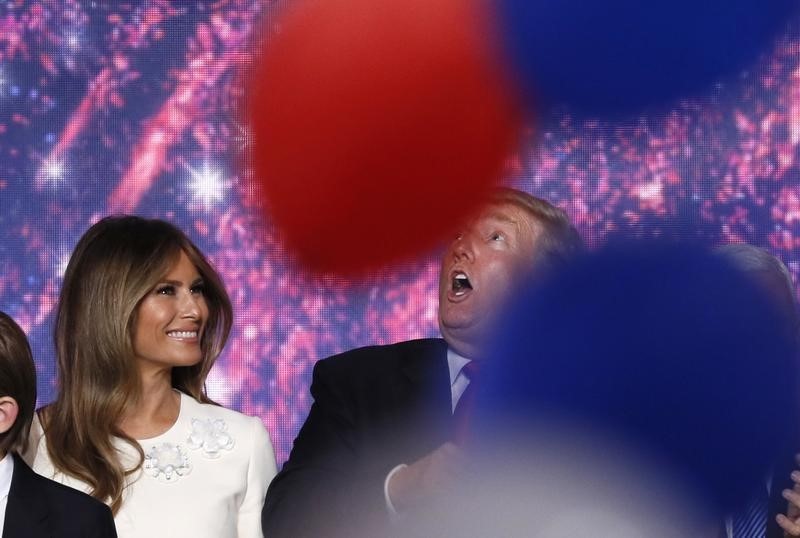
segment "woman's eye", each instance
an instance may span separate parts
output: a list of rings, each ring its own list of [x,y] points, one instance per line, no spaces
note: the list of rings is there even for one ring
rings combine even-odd
[[[156,290],[156,294],[163,295],[173,295],[175,291],[174,286],[170,285],[165,285],[163,286],[159,286]]]
[[[193,285],[190,289],[191,294],[205,294],[205,289],[206,289],[204,284],[195,284],[197,285]]]

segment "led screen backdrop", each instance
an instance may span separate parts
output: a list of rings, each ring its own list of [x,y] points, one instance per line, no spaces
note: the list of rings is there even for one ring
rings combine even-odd
[[[252,44],[274,30],[275,3],[243,0],[106,2],[53,0],[0,2],[0,308],[14,317],[28,333],[36,357],[41,404],[55,395],[54,357],[51,337],[54,306],[69,253],[86,228],[105,214],[127,212],[170,220],[188,232],[219,269],[232,295],[236,316],[233,334],[209,381],[209,392],[216,401],[264,419],[283,462],[310,404],[308,389],[312,365],[319,358],[357,346],[436,335],[436,254],[379,272],[359,282],[308,278],[296,266],[255,203],[248,185],[249,128],[234,114],[243,97],[239,78],[251,60]],[[518,154],[509,159],[509,182],[566,208],[590,245],[598,245],[614,230],[627,229],[643,235],[668,234],[679,216],[696,224],[695,233],[715,242],[745,241],[771,249],[797,274],[800,231],[800,169],[797,160],[800,141],[800,32],[791,29],[778,44],[734,84],[718,85],[703,96],[674,104],[669,110],[617,125],[573,120],[567,110],[554,113],[532,131]]]

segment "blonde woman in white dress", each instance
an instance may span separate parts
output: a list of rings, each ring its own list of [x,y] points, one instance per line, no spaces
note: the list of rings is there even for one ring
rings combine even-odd
[[[213,404],[206,394],[205,381],[228,336],[232,321],[231,304],[220,277],[195,245],[181,231],[167,222],[136,217],[109,217],[92,226],[80,240],[66,270],[56,318],[59,394],[54,402],[40,410],[32,430],[32,450],[28,455],[36,472],[91,494],[111,506],[120,538],[150,538],[159,536],[203,538],[261,538],[260,514],[268,484],[277,471],[270,438],[260,420]]]

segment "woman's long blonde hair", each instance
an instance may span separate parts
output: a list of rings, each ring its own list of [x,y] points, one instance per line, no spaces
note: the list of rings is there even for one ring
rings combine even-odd
[[[176,227],[166,222],[132,216],[107,217],[91,227],[78,242],[66,269],[58,305],[55,328],[59,389],[58,398],[41,412],[48,452],[56,469],[91,486],[93,496],[109,504],[115,513],[120,509],[126,476],[141,467],[143,453],[138,443],[117,426],[127,408],[140,397],[141,387],[132,344],[132,336],[139,304],[184,252],[193,263],[203,279],[209,314],[201,340],[202,358],[196,365],[172,368],[172,386],[203,402],[210,402],[205,389],[207,375],[226,342],[232,323],[231,303],[220,277],[196,246]],[[125,468],[114,445],[114,436],[132,445],[139,453],[139,462],[134,469]]]

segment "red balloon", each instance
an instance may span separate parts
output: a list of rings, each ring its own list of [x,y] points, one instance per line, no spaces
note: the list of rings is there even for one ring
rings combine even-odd
[[[469,215],[478,209],[502,174],[504,160],[516,146],[520,117],[516,97],[494,43],[489,12],[470,0],[308,0],[286,14],[276,36],[268,41],[249,84],[248,104],[254,139],[255,172],[265,198],[268,217],[280,228],[284,240],[313,271],[355,273],[419,253],[436,245]]]

